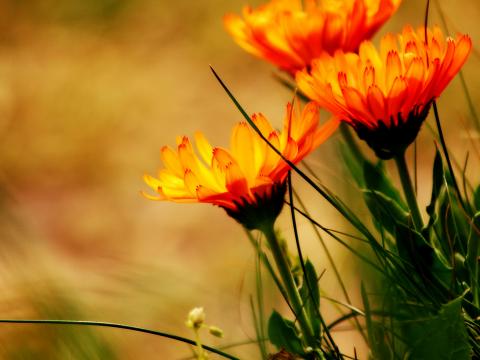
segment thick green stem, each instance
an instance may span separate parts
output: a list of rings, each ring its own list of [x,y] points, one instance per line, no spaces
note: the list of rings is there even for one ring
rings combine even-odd
[[[395,157],[395,160],[400,178],[402,185],[405,197],[409,206],[414,224],[417,231],[421,231],[423,227],[423,222],[412,183],[409,173],[407,165],[405,159],[405,153],[403,153]]]
[[[283,283],[289,301],[292,308],[295,313],[306,342],[309,346],[316,347],[316,341],[311,324],[306,314],[298,289],[296,285],[285,254],[280,245],[277,237],[276,237],[273,226],[265,226],[262,231],[266,237]]]

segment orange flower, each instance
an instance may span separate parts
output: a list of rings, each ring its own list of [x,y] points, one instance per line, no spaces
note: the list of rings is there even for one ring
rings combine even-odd
[[[248,6],[243,9],[243,17],[231,14],[227,14],[224,19],[225,26],[237,43],[248,52],[272,63],[293,75],[297,71],[309,66],[312,60],[320,56],[322,52],[326,51],[331,54],[338,49],[346,51],[356,51],[359,45],[363,40],[371,38],[379,28],[397,9],[401,0],[272,0],[268,3],[255,9]]]
[[[225,208],[230,215],[241,215],[242,209],[246,206],[264,205],[269,206],[269,198],[280,195],[278,215],[283,204],[284,186],[289,167],[260,137],[246,122],[239,122],[233,130],[230,150],[219,147],[213,148],[200,131],[195,134],[195,140],[198,156],[188,137],[178,137],[176,151],[166,146],[161,149],[161,157],[165,167],[159,171],[158,179],[146,174],[143,179],[159,195],[155,196],[144,194],[147,198],[155,200],[167,200],[179,202],[197,202],[210,203]],[[331,135],[338,125],[338,120],[332,120],[319,127],[319,115],[317,105],[312,102],[306,105],[302,112],[298,106],[287,105],[283,131],[275,131],[263,114],[253,114],[252,120],[268,140],[291,162],[296,163],[300,161]]]
[[[368,40],[361,44],[358,54],[337,51],[334,56],[325,54],[313,62],[311,71],[298,72],[296,79],[301,91],[353,127],[361,139],[365,140],[380,158],[388,159],[400,154],[413,142],[430,108],[432,101],[438,97],[464,64],[471,50],[471,39],[465,35],[458,35],[456,39],[449,38],[445,39],[440,29],[436,27],[427,32],[428,43],[424,42],[424,29],[420,28],[416,32],[408,25],[398,36],[388,35],[382,39],[379,52]]]

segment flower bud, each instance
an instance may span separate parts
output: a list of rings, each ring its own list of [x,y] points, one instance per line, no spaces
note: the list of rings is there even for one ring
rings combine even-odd
[[[223,336],[223,330],[215,326],[210,326],[209,329],[210,334],[217,337],[222,338]]]
[[[206,315],[205,316],[204,308],[202,307],[196,307],[190,311],[188,315],[188,318],[186,323],[187,327],[195,329],[197,329],[201,328],[204,323]]]

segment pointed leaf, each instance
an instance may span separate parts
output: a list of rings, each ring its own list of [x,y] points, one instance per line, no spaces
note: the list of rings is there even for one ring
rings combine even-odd
[[[306,279],[304,279],[303,283],[300,289],[300,295],[305,306],[307,314],[311,321],[313,326],[315,335],[320,337],[321,327],[321,323],[319,317],[320,312],[319,308],[320,304],[320,294],[318,281],[318,277],[314,267],[310,260],[307,260],[305,264],[305,275]],[[306,283],[308,278],[308,284]]]
[[[403,259],[412,263],[420,262],[424,264],[429,268],[433,259],[433,250],[422,235],[413,229],[400,223],[396,223],[396,236],[398,252]]]
[[[470,234],[468,242],[468,250],[465,262],[467,266],[470,276],[469,282],[470,284],[472,293],[478,296],[479,288],[479,261],[478,259],[480,255],[480,211],[475,214],[475,215],[472,221]]]
[[[451,284],[452,270],[448,263],[441,260],[435,249],[429,244],[423,236],[414,229],[399,223],[396,224],[396,234],[397,248],[400,256],[414,267],[418,276],[423,279],[437,286],[437,290],[441,290],[446,288]]]
[[[473,201],[474,205],[474,208],[478,211],[480,211],[480,185],[475,189]]]
[[[366,185],[365,184],[363,173],[362,164],[358,162],[347,145],[341,142],[339,145],[340,154],[343,159],[343,163],[357,185],[362,188]]]
[[[385,229],[391,234],[395,234],[396,224],[399,223],[407,225],[411,222],[409,213],[400,207],[397,202],[383,193],[373,190],[364,190],[364,196],[366,204],[377,223]]]
[[[268,333],[270,342],[276,346],[279,350],[284,349],[294,354],[299,355],[303,355],[303,348],[301,340],[299,338],[293,322],[285,319],[276,311],[274,310],[271,315],[268,324]]]
[[[363,166],[363,170],[365,182],[367,189],[371,190],[375,190],[383,194],[397,202],[400,207],[404,209],[408,209],[408,208],[401,198],[400,194],[386,174],[383,167],[383,163],[379,161],[377,165],[375,165],[370,162],[364,162]]]
[[[419,321],[413,322],[408,326],[407,337],[407,344],[410,348],[410,359],[421,360],[428,360],[432,359],[443,360],[467,360],[471,359],[471,347],[469,343],[467,331],[461,308],[462,298],[458,298],[442,306],[437,316]]]

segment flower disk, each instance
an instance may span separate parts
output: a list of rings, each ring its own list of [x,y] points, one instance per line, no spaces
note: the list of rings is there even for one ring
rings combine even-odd
[[[271,0],[271,2],[255,9],[247,6],[243,10],[243,17],[231,14],[227,14],[224,19],[226,28],[238,44],[248,52],[272,63],[293,75],[297,71],[309,66],[312,60],[320,56],[325,51],[331,54],[338,49],[346,51],[356,51],[363,40],[371,38],[378,29],[397,9],[401,0]]]
[[[143,179],[159,195],[155,196],[144,194],[147,198],[155,200],[167,200],[179,202],[201,202],[214,204],[224,208],[230,215],[241,210],[244,205],[260,205],[265,202],[268,207],[268,197],[281,193],[280,204],[283,204],[284,183],[289,170],[288,164],[268,146],[266,142],[245,122],[240,122],[233,129],[230,150],[218,147],[213,148],[200,132],[195,133],[195,141],[198,155],[187,136],[178,138],[176,151],[166,146],[161,149],[161,158],[165,167],[158,172],[158,179],[146,174]],[[252,120],[261,132],[282,155],[293,163],[299,162],[332,134],[338,126],[338,120],[331,120],[319,127],[319,113],[317,105],[312,102],[306,105],[302,111],[297,105],[288,104],[282,132],[275,131],[263,114],[253,114]]]
[[[456,39],[449,38],[445,39],[440,29],[436,27],[427,31],[427,42],[425,42],[425,30],[421,28],[415,31],[408,25],[398,36],[388,35],[382,39],[379,52],[368,40],[362,43],[357,54],[338,51],[332,56],[325,54],[313,62],[311,71],[298,72],[296,78],[299,88],[311,99],[316,101],[342,120],[353,126],[360,138],[366,141],[380,158],[388,159],[400,154],[414,141],[428,113],[432,101],[438,97],[464,64],[471,50],[471,39],[465,35],[458,35]]]

